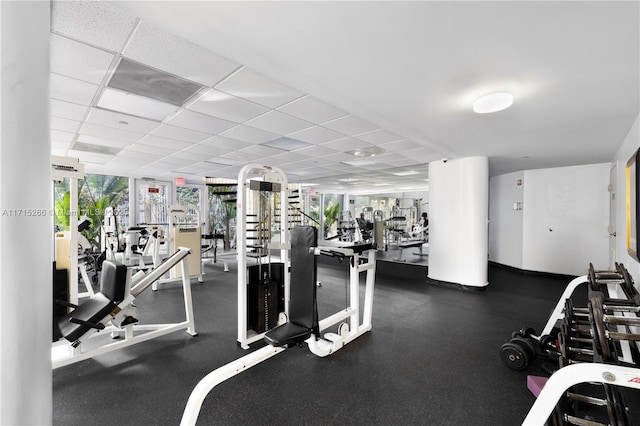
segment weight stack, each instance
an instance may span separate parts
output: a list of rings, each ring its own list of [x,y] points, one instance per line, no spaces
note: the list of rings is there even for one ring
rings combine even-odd
[[[247,307],[249,328],[258,333],[263,333],[277,325],[279,313],[284,311],[284,263],[272,263],[264,265],[253,265],[247,268],[248,278],[248,292]]]

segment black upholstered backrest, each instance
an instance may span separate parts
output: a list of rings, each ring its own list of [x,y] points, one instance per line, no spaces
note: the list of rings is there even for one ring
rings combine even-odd
[[[291,246],[290,292],[289,311],[289,321],[310,329],[317,334],[318,330],[318,319],[316,297],[317,263],[316,257],[310,248],[317,246],[317,228],[310,226],[297,226],[292,229]]]
[[[101,293],[114,302],[120,302],[125,299],[127,280],[127,268],[125,265],[112,261],[104,260],[102,267],[102,272],[100,286],[100,293]]]

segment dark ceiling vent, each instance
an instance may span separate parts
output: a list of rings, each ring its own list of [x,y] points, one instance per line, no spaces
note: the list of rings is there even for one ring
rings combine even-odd
[[[198,91],[203,88],[203,86],[161,71],[146,66],[130,60],[122,58],[107,86],[127,92],[153,99],[174,105],[181,106]]]

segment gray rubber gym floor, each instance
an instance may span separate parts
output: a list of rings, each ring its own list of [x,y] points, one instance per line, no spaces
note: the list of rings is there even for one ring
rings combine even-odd
[[[499,349],[515,331],[526,325],[541,329],[569,279],[518,273],[490,265],[488,290],[480,292],[426,283],[426,268],[421,266],[378,261],[373,316],[373,330],[326,358],[317,357],[304,348],[291,348],[216,387],[205,401],[199,419],[201,425],[290,424],[326,425],[330,424],[519,425],[535,400],[526,387],[527,374],[543,374],[541,358],[523,372],[512,371],[500,360]],[[246,354],[236,343],[237,299],[235,262],[230,262],[231,272],[223,272],[221,263],[206,266],[205,282],[192,284],[197,337],[178,332],[53,371],[54,425],[178,425],[189,394],[199,380],[211,371]],[[178,284],[165,284],[156,292],[147,289],[136,301],[143,323],[172,322],[183,319],[182,289]],[[320,317],[344,305],[346,275],[342,264],[330,260],[320,262],[318,279],[324,284],[318,290]]]

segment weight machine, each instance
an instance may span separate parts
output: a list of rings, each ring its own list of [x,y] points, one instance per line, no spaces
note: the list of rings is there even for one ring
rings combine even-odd
[[[289,276],[284,272],[288,266],[287,251],[289,247],[288,232],[287,178],[283,171],[277,167],[254,164],[247,164],[239,172],[237,193],[237,230],[238,276],[238,330],[237,343],[247,350],[250,344],[263,338],[265,332],[282,320],[280,313],[285,312],[288,302]],[[254,258],[256,263],[252,265],[247,264],[247,258]],[[274,249],[279,255],[276,262],[272,255]]]
[[[57,321],[57,329],[60,337],[65,338],[52,343],[52,367],[56,368],[67,365],[105,353],[148,340],[182,329],[192,336],[196,335],[187,257],[190,253],[189,249],[181,247],[150,272],[139,271],[131,277],[131,269],[122,264],[107,260],[103,264],[100,290],[81,304],[64,304],[73,309],[67,315]],[[134,299],[180,262],[186,319],[182,322],[166,324],[138,324],[140,316],[134,303]],[[105,335],[110,334],[111,339]],[[116,341],[110,340],[122,338]]]
[[[338,245],[318,246],[316,228],[309,226],[300,226],[292,229],[291,244],[290,293],[288,300],[287,321],[264,334],[264,339],[268,345],[211,372],[200,381],[194,389],[188,400],[181,422],[183,426],[195,424],[203,402],[210,391],[218,384],[278,354],[287,348],[306,343],[310,351],[319,357],[325,357],[337,351],[372,328],[372,312],[375,276],[375,250],[371,243],[351,245],[347,247]],[[349,264],[350,275],[349,286],[349,306],[319,321],[317,309],[317,255],[337,257]],[[363,303],[362,321],[360,321],[360,273],[365,273],[365,299]],[[368,251],[367,261],[362,263],[360,256],[364,251]],[[337,326],[337,332],[322,333]]]

